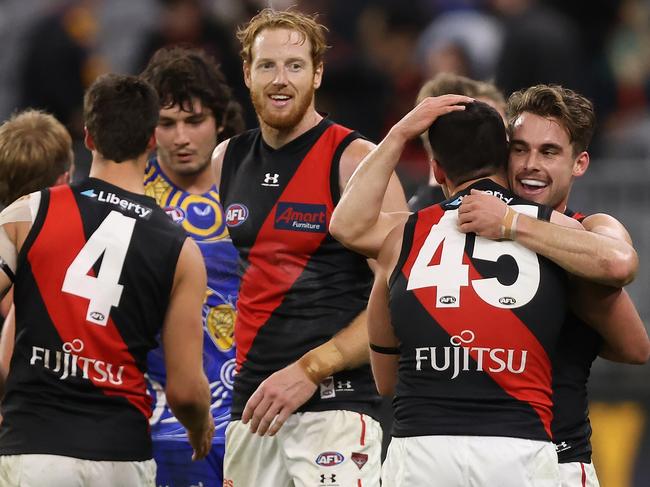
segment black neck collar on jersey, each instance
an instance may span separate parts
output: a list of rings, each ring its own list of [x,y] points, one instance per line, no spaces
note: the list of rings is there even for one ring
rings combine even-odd
[[[464,195],[470,193],[471,189],[475,189],[483,191],[491,190],[509,194],[511,191],[509,188],[502,186],[491,179],[487,178],[483,178],[473,183],[469,186],[457,192],[449,199],[453,199],[459,195]]]
[[[135,200],[151,205],[151,204],[156,205],[155,199],[144,194],[135,193],[124,189],[118,186],[116,186],[101,179],[93,177],[89,177],[72,185],[80,188],[91,185],[96,188],[123,195]]]

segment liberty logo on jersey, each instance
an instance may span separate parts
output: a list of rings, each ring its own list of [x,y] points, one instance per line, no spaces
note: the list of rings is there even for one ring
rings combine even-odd
[[[327,210],[325,205],[284,202],[279,202],[276,210],[274,227],[277,229],[308,232],[323,233],[327,233]]]
[[[472,371],[472,362],[475,362],[475,370],[479,372],[486,371],[493,373],[499,373],[507,370],[512,373],[519,374],[525,372],[527,351],[510,349],[462,346],[460,345],[468,345],[475,340],[475,334],[470,330],[463,330],[459,335],[455,335],[450,338],[450,342],[453,347],[446,346],[442,348],[442,364],[438,364],[441,347],[419,347],[415,349],[415,369],[421,372],[423,364],[428,364],[434,370],[441,372],[453,368],[451,379],[455,379],[461,371]],[[474,361],[470,360],[470,351],[473,355]]]
[[[249,215],[249,210],[245,205],[238,203],[232,203],[226,210],[226,223],[228,227],[236,227],[244,223],[247,219]]]
[[[63,343],[61,351],[53,351],[48,348],[33,346],[29,365],[35,366],[39,361],[45,369],[58,376],[60,381],[71,377],[76,377],[80,376],[95,383],[109,382],[115,385],[121,385],[123,381],[124,365],[119,366],[96,359],[77,355],[84,350],[84,342],[77,338],[71,341]]]
[[[152,213],[152,209],[141,205],[139,203],[126,199],[122,198],[111,192],[105,192],[101,189],[98,194],[92,189],[81,192],[81,195],[94,199],[99,202],[106,203],[116,206],[118,206],[124,210],[132,212],[141,218],[148,219]]]

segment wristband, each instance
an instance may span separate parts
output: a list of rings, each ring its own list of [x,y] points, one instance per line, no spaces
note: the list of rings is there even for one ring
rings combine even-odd
[[[344,359],[340,351],[334,343],[329,341],[308,352],[299,359],[297,363],[299,367],[303,370],[310,380],[312,382],[317,385],[324,379],[332,375],[345,367]]]
[[[516,224],[518,219],[519,213],[514,210],[509,206],[506,207],[506,212],[503,218],[501,227],[502,233],[502,238],[509,240],[514,240],[516,233]]]
[[[375,352],[380,354],[391,355],[401,355],[401,351],[400,348],[396,347],[385,347],[376,345],[372,343],[369,343],[370,349]]]

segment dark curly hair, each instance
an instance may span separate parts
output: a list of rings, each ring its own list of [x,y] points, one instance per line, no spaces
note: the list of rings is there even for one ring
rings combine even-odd
[[[161,48],[155,52],[140,77],[150,83],[158,93],[162,108],[168,108],[177,105],[185,109],[191,110],[193,98],[200,100],[202,105],[210,109],[218,125],[224,129],[218,135],[218,142],[229,138],[244,130],[244,123],[241,107],[237,101],[233,98],[232,91],[227,84],[224,76],[217,64],[205,51],[195,48],[176,46]]]

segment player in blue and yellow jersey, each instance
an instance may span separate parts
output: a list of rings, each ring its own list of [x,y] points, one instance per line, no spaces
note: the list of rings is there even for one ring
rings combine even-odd
[[[221,485],[225,427],[229,420],[235,356],[233,333],[239,279],[237,273],[237,253],[230,239],[210,163],[211,154],[218,141],[231,136],[243,129],[240,107],[232,98],[231,92],[216,64],[203,51],[180,48],[165,48],[155,53],[142,75],[157,91],[161,101],[160,119],[156,129],[157,155],[148,162],[145,174],[146,192],[198,243],[206,265],[208,280],[203,309],[204,327],[204,368],[209,380],[212,397],[211,411],[215,419],[216,429],[212,451],[205,461],[192,462],[190,449],[184,430],[169,409],[163,393],[166,375],[160,348],[149,354],[149,384],[154,400],[151,424],[155,458],[158,465],[157,485],[167,487],[198,485]]]

